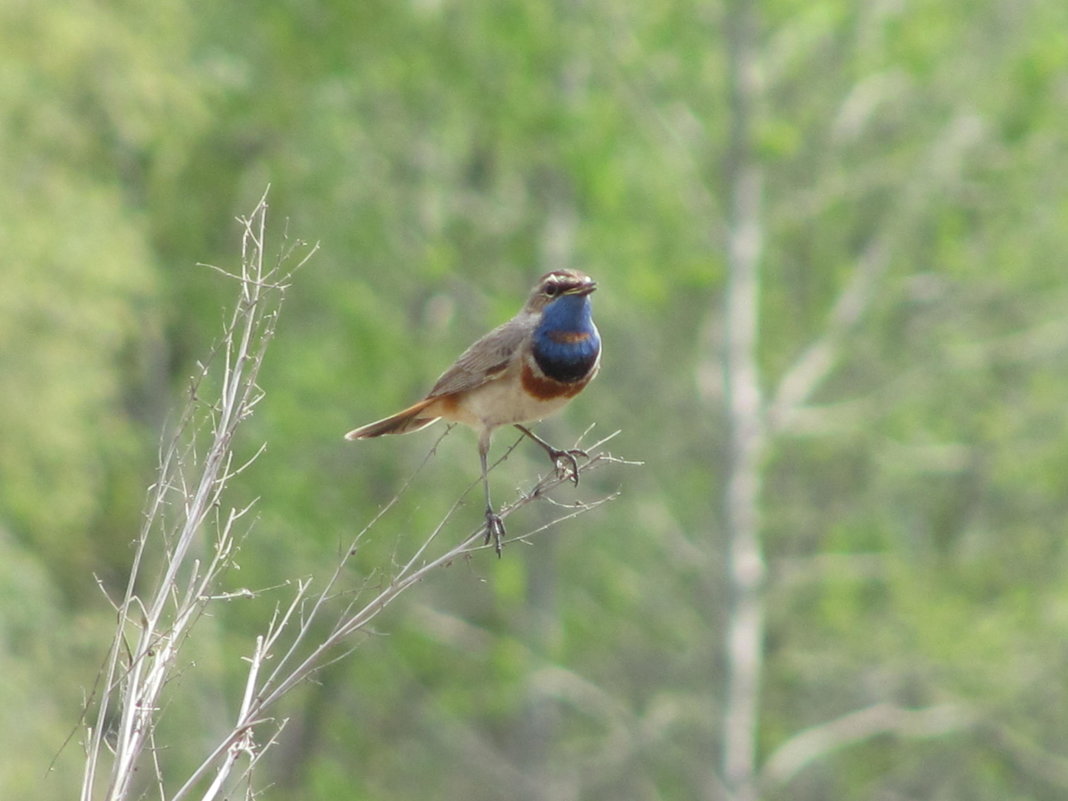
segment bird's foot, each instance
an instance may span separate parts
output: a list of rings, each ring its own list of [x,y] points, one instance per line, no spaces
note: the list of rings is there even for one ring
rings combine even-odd
[[[486,508],[486,533],[484,544],[488,544],[492,541],[498,558],[501,557],[505,529],[501,517],[490,508]]]
[[[589,460],[588,453],[578,448],[561,450],[555,448],[523,425],[515,424],[516,428],[546,451],[553,463],[555,471],[565,480],[570,478],[577,487],[579,478],[578,457]]]
[[[570,478],[577,487],[579,480],[578,458],[589,459],[588,453],[580,449],[572,449],[562,450],[549,447],[547,450],[557,472],[565,480]]]

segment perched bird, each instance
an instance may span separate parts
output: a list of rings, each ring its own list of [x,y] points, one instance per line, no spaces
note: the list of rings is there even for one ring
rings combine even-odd
[[[592,380],[600,368],[601,340],[592,318],[590,295],[597,284],[586,274],[573,270],[555,270],[540,277],[519,314],[473,343],[439,379],[423,400],[389,417],[356,429],[344,435],[349,441],[418,431],[441,419],[467,424],[478,432],[478,446],[485,493],[486,544],[492,540],[499,557],[504,533],[503,522],[491,504],[486,459],[494,429],[512,424],[544,449],[559,471],[563,462],[569,464],[574,482],[579,483],[576,456],[585,456],[584,451],[555,449],[521,424],[539,420],[559,410]]]

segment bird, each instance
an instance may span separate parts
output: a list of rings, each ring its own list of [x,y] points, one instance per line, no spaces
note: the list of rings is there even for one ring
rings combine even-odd
[[[395,414],[347,432],[345,440],[363,440],[390,434],[405,434],[421,430],[441,419],[466,424],[477,433],[482,482],[485,490],[485,545],[492,541],[499,559],[506,530],[491,501],[487,461],[493,431],[511,424],[546,451],[557,470],[578,484],[578,456],[589,458],[579,449],[563,450],[552,447],[523,424],[537,422],[561,409],[587,386],[599,372],[601,360],[601,337],[592,317],[591,294],[598,286],[586,273],[571,269],[556,269],[540,277],[518,314],[471,344],[440,377],[422,400]]]

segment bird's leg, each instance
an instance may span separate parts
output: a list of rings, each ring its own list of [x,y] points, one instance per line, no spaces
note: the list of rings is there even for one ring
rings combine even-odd
[[[576,457],[589,458],[588,453],[580,449],[573,449],[563,450],[555,448],[521,424],[515,424],[516,428],[544,449],[552,461],[556,470],[560,472],[564,478],[568,477],[566,468],[561,468],[561,460],[565,460],[570,469],[570,477],[577,487],[579,478],[579,469]]]
[[[502,519],[493,509],[490,498],[487,461],[490,436],[488,430],[479,437],[479,452],[486,504],[485,514],[486,520],[486,529],[485,544],[489,544],[492,539],[497,556],[501,557],[503,539],[505,535],[505,529]]]

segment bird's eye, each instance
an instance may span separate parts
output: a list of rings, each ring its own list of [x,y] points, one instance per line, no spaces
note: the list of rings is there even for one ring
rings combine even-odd
[[[560,290],[560,285],[556,283],[548,283],[545,288],[544,291],[547,296],[552,297],[556,296]]]

